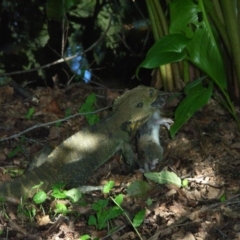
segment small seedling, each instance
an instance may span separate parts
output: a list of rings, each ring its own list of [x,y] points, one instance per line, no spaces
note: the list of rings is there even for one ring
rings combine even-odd
[[[115,218],[122,214],[124,212],[117,206],[111,207],[107,207],[109,203],[109,201],[108,199],[104,199],[104,200],[101,199],[92,205],[92,209],[96,212],[96,215],[92,215],[89,217],[88,224],[96,226],[97,229],[100,230],[107,227],[107,225],[110,220]]]
[[[188,185],[188,180],[187,179],[183,179],[182,182],[182,187],[187,187]]]
[[[85,101],[85,103],[83,103],[79,110],[79,113],[86,113],[95,111],[96,96],[97,95],[93,93],[89,95]],[[99,120],[99,116],[96,114],[86,114],[85,117],[87,120],[89,125],[92,125],[98,122]]]
[[[223,194],[220,198],[221,203],[222,202],[225,202],[227,198],[226,195],[227,194]]]
[[[35,111],[34,107],[33,107],[29,109],[28,112],[25,116],[25,118],[29,120],[30,119],[31,119]]]
[[[11,158],[15,156],[16,156],[17,153],[22,152],[23,152],[23,148],[21,146],[24,142],[25,141],[25,137],[21,137],[20,139],[19,146],[18,146],[8,153],[8,157]]]

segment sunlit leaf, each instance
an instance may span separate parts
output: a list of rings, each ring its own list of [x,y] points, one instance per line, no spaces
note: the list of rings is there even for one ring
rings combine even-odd
[[[47,194],[43,191],[40,191],[34,195],[33,200],[36,204],[40,204],[44,202],[47,198]]]
[[[159,183],[160,184],[172,184],[178,187],[181,187],[181,179],[173,172],[166,171],[162,171],[158,173],[156,172],[152,172],[144,173],[144,176],[155,182]]]

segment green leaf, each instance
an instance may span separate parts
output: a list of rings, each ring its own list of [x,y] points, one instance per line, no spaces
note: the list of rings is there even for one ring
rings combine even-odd
[[[147,195],[151,188],[149,184],[146,182],[141,180],[137,180],[133,182],[128,186],[127,191],[127,195],[133,197],[141,197]]]
[[[88,225],[93,226],[97,226],[97,221],[95,216],[91,215],[90,214],[88,221]]]
[[[198,85],[200,85],[202,81],[207,77],[205,76],[202,77],[191,82],[187,84],[187,85],[184,89],[184,93],[187,95],[191,89],[195,88],[196,86],[199,87]]]
[[[82,105],[79,110],[79,113],[83,113],[92,112],[95,110],[96,96],[97,95],[93,93],[91,94],[90,94]],[[86,114],[85,116],[87,120],[89,125],[92,125],[98,122],[99,120],[99,116],[96,114]]]
[[[137,74],[139,73],[138,72],[141,67],[148,68],[152,69],[171,62],[175,62],[183,60],[186,56],[186,52],[185,50],[187,43],[191,40],[187,38],[182,34],[171,34],[173,35],[169,35],[165,36],[156,42],[150,49],[147,54],[145,59],[140,65],[137,70]]]
[[[189,186],[188,185],[188,180],[186,179],[185,178],[182,182],[182,186],[185,187]]]
[[[96,211],[99,211],[106,207],[108,204],[108,199],[103,199],[105,200],[101,199],[96,202],[97,203],[92,204],[92,209]]]
[[[122,204],[123,200],[123,194],[120,194],[118,195],[114,198],[114,200],[119,206]]]
[[[104,185],[103,192],[104,193],[109,193],[112,188],[114,187],[115,183],[114,181],[109,181]]]
[[[172,138],[174,137],[176,133],[181,127],[194,113],[205,105],[206,105],[212,95],[213,85],[211,82],[208,87],[208,88],[203,87],[201,82],[188,90],[188,94],[180,103],[175,112],[174,124],[171,126],[170,130],[170,134]]]
[[[85,115],[86,119],[87,119],[88,123],[90,126],[95,124],[95,123],[99,122],[99,116],[95,114],[87,114],[89,115]]]
[[[66,213],[68,210],[65,204],[62,203],[58,203],[54,206],[57,208],[53,211],[56,213]]]
[[[22,147],[18,146],[16,148],[9,152],[7,156],[10,158],[14,157],[18,152],[22,152]]]
[[[98,225],[98,229],[100,230],[106,227],[107,226],[106,222],[117,217],[123,213],[123,212],[119,207],[115,206],[107,210],[101,211],[97,213]]]
[[[226,195],[227,194],[223,194],[220,198],[221,203],[222,202],[225,202],[227,198]]]
[[[115,206],[111,208],[107,211],[107,216],[103,219],[107,221],[115,218],[122,214],[124,212],[117,206]]]
[[[88,240],[92,238],[87,234],[80,236],[80,240]]]
[[[64,191],[64,193],[67,197],[71,198],[74,203],[79,201],[80,198],[82,198],[82,194],[81,191],[76,188],[73,188],[67,191]]]
[[[1,204],[2,202],[6,202],[6,198],[1,196],[0,195],[0,200]]]
[[[222,56],[207,17],[202,0],[197,1],[187,0],[178,0],[171,2],[170,7],[171,24],[170,29],[170,34],[185,33],[187,36],[192,38],[186,47],[188,54],[188,59],[199,68],[210,76],[215,83],[223,90],[226,90],[227,86],[226,74]]]
[[[133,220],[133,226],[135,227],[139,227],[142,223],[145,217],[146,211],[145,209],[141,210],[135,215],[135,216]]]
[[[51,197],[52,196],[55,198],[61,199],[65,199],[67,197],[65,193],[58,189],[57,191],[57,189],[51,193]]]
[[[34,195],[33,200],[36,204],[40,204],[44,202],[47,198],[47,194],[43,191],[40,191]]]
[[[154,172],[144,173],[144,176],[155,182],[156,182],[160,184],[172,184],[180,188],[181,186],[181,179],[173,172],[166,171],[162,171],[158,173]]]
[[[53,188],[52,186],[53,192],[52,190],[51,196],[55,197],[53,198],[63,199],[67,197],[65,193],[62,189],[66,184],[64,183],[56,183],[58,184],[54,184]]]
[[[90,106],[94,105],[96,101],[96,94],[92,93],[87,97],[86,102],[86,104]]]
[[[148,198],[146,202],[147,206],[151,206],[153,202],[151,198]]]
[[[35,111],[34,107],[33,107],[29,109],[28,112],[25,117],[26,119],[30,119],[33,115]]]

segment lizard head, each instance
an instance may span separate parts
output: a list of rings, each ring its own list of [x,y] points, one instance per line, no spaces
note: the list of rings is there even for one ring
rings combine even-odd
[[[115,113],[121,122],[121,126],[122,130],[126,131],[129,133],[133,133],[137,131],[152,115],[158,108],[159,96],[159,90],[151,87],[139,86],[123,94],[122,96],[115,100],[114,105]]]

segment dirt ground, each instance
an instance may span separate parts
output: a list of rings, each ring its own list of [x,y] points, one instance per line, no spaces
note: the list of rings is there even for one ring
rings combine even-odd
[[[110,195],[124,194],[124,202],[121,207],[127,212],[131,219],[140,209],[146,209],[146,215],[142,224],[137,228],[142,239],[183,240],[223,240],[240,240],[240,135],[236,124],[229,114],[212,99],[203,109],[195,114],[180,130],[174,139],[170,139],[168,131],[163,127],[161,131],[161,142],[164,148],[165,169],[176,173],[180,178],[188,180],[188,187],[178,189],[170,186],[158,185],[150,182],[152,187],[147,196],[135,197],[128,197],[126,190],[127,185],[137,179],[145,180],[143,174],[138,170],[129,174],[125,170],[121,155],[117,154],[98,170],[88,182],[92,185],[99,185],[109,180],[115,180],[115,186]],[[76,84],[64,89],[58,89],[38,88],[32,92],[40,102],[34,103],[15,92],[11,86],[0,87],[0,139],[5,140],[0,142],[0,180],[5,181],[10,179],[27,168],[33,157],[47,144],[54,148],[67,138],[83,128],[88,122],[81,116],[67,119],[58,126],[56,124],[48,125],[48,123],[65,117],[66,109],[71,108],[71,114],[76,113],[89,94],[94,92],[101,97],[97,105],[98,109],[110,104],[122,91],[98,89]],[[94,213],[90,205],[100,199],[107,199],[109,196],[98,191],[94,191],[89,194],[84,194],[83,198],[86,204],[82,206],[64,200],[72,211],[65,216],[60,214],[54,214],[54,204],[60,200],[50,199],[41,206],[35,205],[36,213],[28,218],[20,208],[30,209],[33,204],[31,200],[24,204],[14,204],[10,203],[2,204],[0,208],[0,239],[78,239],[87,233],[94,239],[140,239],[124,214],[110,221],[108,227],[100,230],[88,225],[88,216]],[[164,111],[171,117],[177,101],[167,103]],[[35,110],[32,118],[26,119],[26,115],[33,106]],[[107,110],[99,113],[100,118],[107,116]],[[10,159],[9,155],[15,149],[19,149],[19,145],[21,150],[16,152]],[[45,127],[38,128],[39,123],[46,123]],[[116,228],[113,232],[109,233],[109,228]],[[19,135],[28,128],[32,130]],[[147,199],[151,199],[151,204],[147,204]],[[15,134],[19,134],[13,138],[9,138]],[[24,135],[25,139],[20,138]]]

